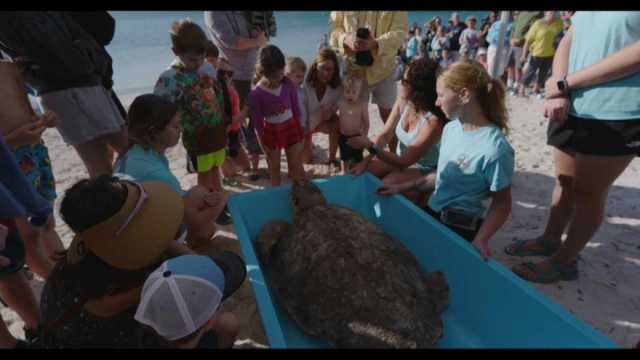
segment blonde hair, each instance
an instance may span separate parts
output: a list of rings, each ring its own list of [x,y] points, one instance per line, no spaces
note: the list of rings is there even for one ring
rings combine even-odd
[[[299,57],[288,57],[286,60],[286,71],[288,72],[296,70],[306,73],[307,67],[304,61]]]
[[[496,125],[506,133],[508,133],[508,114],[505,102],[505,87],[501,80],[497,79],[492,79],[483,66],[479,62],[472,60],[467,60],[454,63],[441,75],[440,79],[446,87],[451,89],[455,92],[460,92],[464,87],[472,93],[488,120]]]
[[[361,78],[354,76],[347,76],[343,81],[343,87],[345,90],[350,89],[356,89],[360,90],[363,82]]]

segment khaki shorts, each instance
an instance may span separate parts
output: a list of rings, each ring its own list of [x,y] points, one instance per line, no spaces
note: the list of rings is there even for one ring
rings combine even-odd
[[[360,97],[361,101],[369,102],[370,97],[372,97],[372,102],[376,104],[381,108],[387,109],[391,110],[397,97],[397,75],[395,71],[386,78],[371,86],[364,81],[361,90]]]
[[[41,94],[41,103],[44,109],[56,112],[60,120],[60,124],[57,128],[65,142],[70,145],[83,144],[102,136],[123,131],[125,123],[118,107],[112,99],[110,91],[102,86],[73,88]]]

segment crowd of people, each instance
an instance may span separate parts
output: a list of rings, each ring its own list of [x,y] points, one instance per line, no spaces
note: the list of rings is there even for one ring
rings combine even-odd
[[[0,48],[8,60],[0,62],[1,88],[0,129],[0,298],[25,320],[25,341],[14,338],[0,321],[0,347],[102,347],[231,348],[241,326],[233,314],[220,311],[218,305],[241,286],[247,274],[243,260],[232,252],[198,255],[202,245],[215,244],[216,225],[230,224],[224,180],[245,172],[253,182],[259,178],[259,158],[264,155],[272,187],[281,185],[281,154],[285,153],[290,182],[307,178],[304,165],[314,162],[313,135],[329,135],[328,164],[356,177],[366,171],[383,180],[379,195],[400,193],[470,243],[485,260],[491,257],[490,240],[511,214],[515,153],[506,136],[509,129],[506,95],[509,90],[523,93],[537,72],[536,88],[544,98],[545,116],[549,119],[548,144],[554,147],[556,179],[547,227],[540,237],[521,240],[503,250],[513,256],[544,255],[548,260],[515,266],[512,271],[528,281],[547,283],[578,278],[576,258],[601,225],[608,189],[640,151],[640,12],[590,12],[557,16],[557,12],[519,12],[504,26],[493,11],[476,30],[477,19],[471,16],[463,23],[455,12],[446,26],[439,17],[425,24],[424,33],[416,24],[409,30],[407,11],[331,12],[329,34],[309,66],[296,54],[285,54],[268,40],[277,34],[275,15],[268,11],[204,12],[204,29],[189,19],[176,20],[168,30],[174,61],[159,75],[152,92],[138,96],[126,110],[113,90],[111,59],[105,48],[113,37],[116,23],[108,13],[32,12],[0,13]],[[55,230],[53,203],[57,196],[51,160],[41,134],[53,126],[78,153],[89,175],[64,192],[59,216],[76,235],[66,250]],[[181,142],[186,151],[188,171],[197,176],[197,186],[184,190],[164,153]],[[46,281],[38,302],[22,271],[26,264]],[[376,103],[385,129],[370,138],[369,102]],[[27,85],[37,91],[45,113],[35,114],[27,98]],[[505,43],[498,45],[500,28],[506,28]],[[495,60],[500,71],[490,76]],[[405,66],[397,66],[398,51]]]
[[[571,17],[575,11],[517,11],[509,12],[504,29],[504,42],[501,48],[498,45],[500,29],[503,21],[498,11],[491,11],[477,28],[478,20],[475,16],[469,16],[462,23],[459,13],[453,12],[446,25],[438,15],[426,22],[423,29],[416,22],[409,30],[405,44],[399,51],[399,62],[406,65],[414,58],[427,57],[437,60],[444,69],[459,59],[472,59],[481,63],[491,73],[495,70],[495,77],[501,77],[507,86],[508,94],[525,97],[529,94],[527,90],[537,75],[532,91],[541,101],[544,97],[544,83],[551,74],[551,63],[560,40],[571,25]],[[497,61],[497,68],[493,69]]]

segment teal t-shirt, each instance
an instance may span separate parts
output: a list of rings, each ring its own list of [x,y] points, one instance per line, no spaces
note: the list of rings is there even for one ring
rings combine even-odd
[[[570,52],[568,73],[571,74],[592,65],[617,52],[640,41],[640,11],[579,11],[572,17],[573,33]],[[605,120],[621,120],[640,119],[640,71],[635,74],[616,80],[590,87],[572,91],[570,114],[582,118]]]
[[[482,202],[490,197],[490,192],[496,192],[502,190],[511,184],[514,168],[514,151],[501,130],[496,125],[489,125],[473,131],[464,131],[462,125],[459,120],[452,120],[444,128],[440,148],[437,170],[436,187],[427,204],[436,212],[446,208],[455,209],[468,215],[484,217],[485,207]]]
[[[121,159],[119,159],[115,166],[114,175],[121,174],[126,174],[139,182],[150,181],[161,181],[167,184],[182,196],[185,195],[178,180],[170,170],[167,158],[163,155],[152,149],[146,150],[138,145],[133,145]]]

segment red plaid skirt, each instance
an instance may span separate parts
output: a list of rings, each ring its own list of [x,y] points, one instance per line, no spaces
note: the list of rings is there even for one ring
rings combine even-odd
[[[272,150],[278,150],[283,149],[302,141],[304,138],[304,131],[297,119],[292,118],[284,122],[276,124],[265,122],[262,137],[262,141],[266,147]]]

